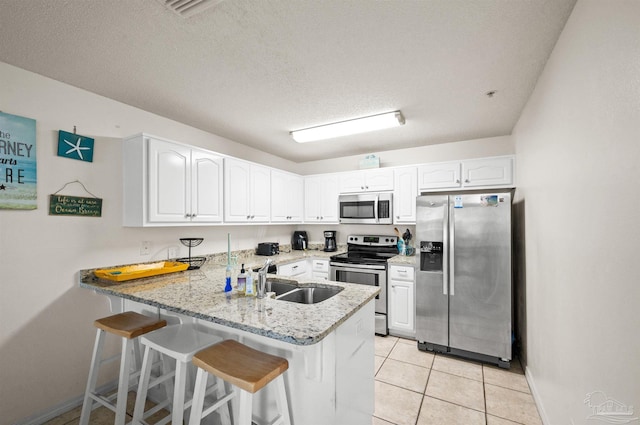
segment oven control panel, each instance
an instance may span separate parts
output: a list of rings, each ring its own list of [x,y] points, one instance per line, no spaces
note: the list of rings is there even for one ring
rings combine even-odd
[[[396,236],[380,235],[348,235],[347,240],[348,244],[360,245],[375,246],[393,246],[397,245],[398,239]]]

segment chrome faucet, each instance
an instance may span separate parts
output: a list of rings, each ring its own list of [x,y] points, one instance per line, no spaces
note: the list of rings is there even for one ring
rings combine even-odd
[[[271,292],[271,282],[266,280],[268,279],[266,277],[269,266],[272,264],[272,259],[268,258],[265,262],[262,268],[259,269],[258,274],[258,286],[257,290],[258,294],[258,298],[263,298],[266,292]],[[265,290],[266,287],[266,291]]]

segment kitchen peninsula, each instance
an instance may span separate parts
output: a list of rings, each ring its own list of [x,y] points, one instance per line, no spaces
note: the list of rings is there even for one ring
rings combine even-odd
[[[374,406],[374,300],[380,289],[375,287],[307,278],[280,277],[269,274],[270,279],[286,280],[298,286],[337,286],[344,289],[332,297],[316,304],[303,304],[276,299],[259,300],[254,297],[239,296],[234,290],[230,295],[224,293],[225,265],[209,262],[199,269],[122,282],[114,282],[96,278],[92,269],[80,271],[80,286],[110,297],[114,314],[125,309],[151,314],[158,314],[170,324],[195,322],[215,334],[242,342],[262,351],[287,358],[290,366],[285,378],[293,423],[306,425],[334,423],[370,424]],[[276,405],[264,404],[269,399],[263,396],[258,399],[270,416]],[[264,257],[246,258],[245,263],[252,267],[260,264]],[[287,256],[285,261],[294,261],[295,254]],[[281,265],[284,258],[275,260]]]

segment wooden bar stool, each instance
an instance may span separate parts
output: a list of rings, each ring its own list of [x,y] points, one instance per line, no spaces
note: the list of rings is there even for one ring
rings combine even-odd
[[[192,399],[185,401],[187,369],[191,362],[193,355],[207,347],[221,341],[220,337],[199,331],[194,324],[181,324],[166,327],[140,337],[140,342],[145,348],[141,374],[133,417],[133,425],[145,424],[144,419],[171,404],[171,392],[167,390],[167,400],[155,406],[147,412],[144,411],[148,390],[174,377],[173,394],[173,400],[171,408],[172,414],[155,423],[157,425],[163,425],[170,422],[174,424],[182,424],[185,410],[191,406]],[[150,373],[156,352],[175,360],[175,367],[150,382]],[[215,387],[218,399],[228,396],[227,400],[231,400],[231,396],[225,393],[224,382],[219,377]],[[223,420],[230,421],[230,411],[226,403],[226,410],[221,413]],[[208,391],[214,391],[213,387]]]
[[[151,331],[161,328],[166,325],[166,321],[133,312],[126,312],[99,319],[93,323],[98,328],[93,353],[80,421],[80,425],[88,425],[94,401],[106,407],[115,412],[115,425],[121,425],[125,424],[127,395],[130,385],[131,378],[137,376],[140,372],[131,373],[131,366],[134,349],[138,348],[136,352],[139,356],[139,348],[136,343],[138,337]],[[108,398],[96,392],[96,387],[100,366],[109,360],[102,360],[102,354],[105,338],[107,332],[122,338],[122,347],[120,361],[120,368],[118,388],[115,406],[112,397]]]
[[[252,425],[252,412],[253,394],[274,380],[276,395],[276,403],[279,413],[277,417],[269,423],[273,425],[278,424],[291,425],[283,374],[288,368],[288,361],[283,358],[258,351],[234,340],[225,340],[201,351],[194,355],[192,361],[198,368],[191,414],[189,425],[199,425],[201,420],[217,408],[216,404],[203,411],[203,403],[208,373],[220,378],[234,386],[233,396],[239,399],[239,416],[236,425]]]

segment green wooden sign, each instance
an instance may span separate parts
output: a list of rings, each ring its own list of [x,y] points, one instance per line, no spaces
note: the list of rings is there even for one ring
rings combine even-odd
[[[65,215],[78,216],[101,217],[102,207],[102,199],[100,198],[78,197],[54,194],[49,197],[49,215]]]

